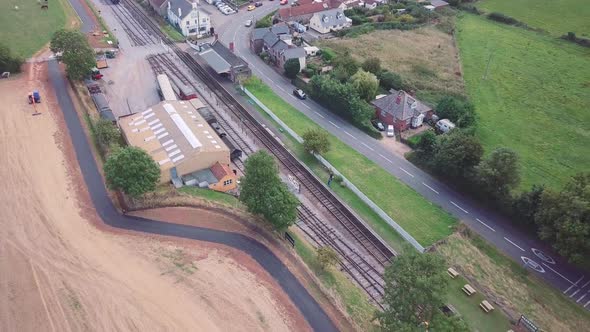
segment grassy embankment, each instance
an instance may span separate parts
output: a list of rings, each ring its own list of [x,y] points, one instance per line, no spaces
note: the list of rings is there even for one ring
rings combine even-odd
[[[533,184],[545,184],[553,188],[560,188],[573,174],[585,170],[590,163],[590,154],[587,149],[590,135],[587,125],[590,121],[590,81],[590,50],[573,44],[531,31],[494,22],[481,17],[466,14],[458,19],[458,42],[461,52],[467,91],[475,105],[479,117],[477,133],[487,153],[498,146],[509,147],[520,154],[523,180],[520,189],[527,189]],[[486,64],[490,59],[489,69],[485,80]]]
[[[569,32],[574,32],[583,37],[590,37],[590,7],[587,0],[562,0],[558,1],[550,0],[487,0],[478,2],[477,7],[487,12],[499,12],[505,14],[525,23],[531,27],[538,28],[548,31],[552,36],[560,36]]]
[[[31,56],[49,42],[54,32],[61,28],[66,27],[67,17],[76,17],[71,12],[72,10],[66,0],[50,1],[48,10],[40,10],[40,4],[36,1],[0,1],[0,42],[9,47],[13,53],[26,58]],[[14,9],[16,5],[19,9]]]
[[[376,204],[399,224],[420,243],[426,247],[447,236],[453,232],[456,221],[453,217],[428,201],[373,162],[330,134],[331,150],[325,154],[325,158]],[[306,130],[320,127],[278,96],[267,86],[258,79],[253,77],[245,85],[252,93],[294,131],[301,136]],[[377,232],[387,241],[392,238],[393,229],[379,218],[375,220],[367,220],[373,228]]]

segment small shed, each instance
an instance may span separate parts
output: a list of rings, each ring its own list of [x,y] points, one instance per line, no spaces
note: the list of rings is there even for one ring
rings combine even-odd
[[[202,45],[199,55],[206,61],[209,66],[219,74],[227,74],[232,82],[237,82],[249,78],[251,75],[251,70],[248,65],[249,64],[233,52],[233,45],[230,45],[232,49],[229,49],[218,40],[216,40],[212,43]]]

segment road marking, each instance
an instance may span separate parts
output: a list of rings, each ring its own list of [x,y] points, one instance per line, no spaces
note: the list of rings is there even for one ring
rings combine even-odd
[[[399,167],[401,170],[413,178],[414,178],[414,175],[413,175],[403,168],[401,167]]]
[[[590,304],[590,300],[587,302],[586,303],[583,307],[586,308],[587,305]]]
[[[585,277],[583,276],[581,277],[580,278],[580,279],[574,283],[565,291],[564,292],[563,294],[566,294],[572,287],[577,286],[577,284]]]
[[[348,132],[346,131],[343,132],[351,137],[356,139],[357,138]]]
[[[465,213],[468,214],[470,213],[464,209],[455,203],[456,202],[450,201],[451,203],[452,204],[459,209]]]
[[[268,80],[270,80],[270,78],[262,72],[260,72],[261,76],[263,76]]]
[[[476,218],[477,221],[486,227],[494,232],[496,232],[494,228],[491,227],[482,221],[480,219]]]
[[[576,302],[577,303],[579,303],[583,298],[587,296],[588,293],[586,293],[580,297]]]
[[[522,261],[526,264],[524,265],[527,266],[536,271],[540,273],[545,273],[545,271],[542,266],[541,266],[535,261],[527,257],[521,256]]]
[[[590,280],[588,281],[584,284],[584,285],[580,287],[582,289],[586,287],[590,282]]]
[[[575,292],[570,295],[570,298],[573,298],[581,289],[578,288]]]
[[[284,92],[286,92],[281,86],[277,86],[278,88]]]
[[[394,163],[392,161],[383,155],[381,154],[378,155],[390,163]]]
[[[374,149],[366,144],[362,142],[360,143],[372,151],[374,151]]]
[[[506,237],[504,237],[504,239],[513,245],[518,248],[522,251],[525,251],[525,249],[523,249],[523,248],[519,246],[515,243]]]
[[[439,194],[439,192],[434,189],[430,186],[426,184],[423,182],[422,183],[422,184],[432,191],[436,193],[437,194]]]
[[[337,128],[341,129],[340,128],[340,127],[334,123],[330,121],[328,121],[328,122]]]
[[[543,265],[556,274],[561,277],[565,280],[569,282],[571,284],[575,284],[572,282],[568,279],[552,268],[546,264],[544,263],[542,263]]]
[[[304,107],[309,108],[307,109],[311,109],[311,107],[304,103],[302,103]]]
[[[315,113],[322,118],[324,118],[324,116],[323,115],[316,111],[313,112]]]

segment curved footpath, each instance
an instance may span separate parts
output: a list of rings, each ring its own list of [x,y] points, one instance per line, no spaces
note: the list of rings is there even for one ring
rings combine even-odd
[[[67,83],[60,70],[57,62],[53,60],[48,63],[48,73],[66,122],[79,164],[92,201],[98,214],[105,224],[117,228],[145,233],[172,236],[227,245],[242,251],[252,256],[279,284],[315,331],[337,331],[336,327],[324,311],[303,286],[279,259],[265,246],[253,239],[240,234],[233,233],[192,226],[174,224],[142,218],[122,215],[117,211],[108,195],[84,131],[67,90]]]

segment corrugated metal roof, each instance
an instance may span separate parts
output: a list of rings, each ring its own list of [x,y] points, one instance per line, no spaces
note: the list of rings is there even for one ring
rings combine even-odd
[[[222,73],[226,73],[230,71],[231,65],[212,49],[210,48],[199,54],[218,74]]]

